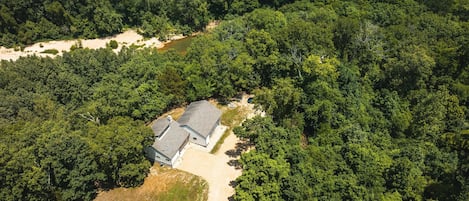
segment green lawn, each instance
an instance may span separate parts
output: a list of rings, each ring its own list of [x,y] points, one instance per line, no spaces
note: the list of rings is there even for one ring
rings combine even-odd
[[[224,143],[224,141],[229,135],[232,131],[233,128],[238,125],[245,119],[247,112],[246,110],[238,106],[239,107],[237,107],[233,109],[226,108],[222,108],[224,111],[221,117],[221,124],[226,126],[228,127],[225,131],[221,138],[218,141],[211,151],[210,153],[214,154],[215,153],[219,150],[220,146]]]

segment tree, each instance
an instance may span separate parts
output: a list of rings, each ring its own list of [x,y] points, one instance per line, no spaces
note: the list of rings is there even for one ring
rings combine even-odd
[[[458,131],[462,126],[463,112],[459,105],[457,98],[449,93],[445,87],[433,93],[427,93],[423,92],[420,94],[416,93],[414,101],[417,102],[412,109],[414,120],[411,125],[412,136],[424,137],[430,140],[437,140],[441,134],[446,131]]]
[[[297,69],[302,66],[305,59],[312,54],[318,55],[326,57],[331,56],[334,49],[333,41],[332,40],[333,36],[328,27],[323,24],[316,24],[311,22],[307,22],[302,20],[294,19],[294,21],[288,22],[287,26],[279,30],[276,34],[276,38],[280,53],[282,54],[286,63],[290,69]]]
[[[103,171],[106,176],[104,180],[105,184],[127,187],[136,186],[142,184],[148,170],[150,163],[144,158],[144,148],[152,144],[153,134],[150,128],[144,126],[142,122],[133,120],[127,117],[116,117],[109,120],[106,125],[88,124],[88,128],[87,135],[95,140],[89,143],[96,158],[99,169]]]
[[[409,159],[405,158],[397,158],[390,167],[390,168],[386,170],[385,176],[386,182],[386,186],[390,192],[396,191],[402,195],[402,200],[421,200],[422,198],[423,189],[425,185],[425,181],[419,168],[414,165]]]
[[[179,104],[183,103],[187,99],[186,95],[186,91],[188,83],[186,79],[185,81],[182,76],[183,73],[181,69],[182,67],[177,65],[175,66],[167,66],[166,68],[162,69],[160,73],[157,75],[157,79],[159,82],[161,91],[167,96],[172,96],[173,98],[172,103],[175,104]]]
[[[387,120],[389,124],[390,128],[391,135],[394,137],[404,137],[412,121],[412,114],[409,108],[409,103],[401,99],[395,91],[391,92],[387,90],[383,90],[381,95],[377,98],[377,103],[382,110],[384,116]]]
[[[234,196],[234,200],[282,200],[281,193],[281,183],[288,177],[289,168],[288,164],[280,159],[275,160],[270,158],[265,154],[256,154],[256,151],[252,151],[242,155],[241,162],[243,165],[243,175],[237,178],[236,194]]]
[[[209,21],[209,17],[208,6],[207,1],[203,0],[173,0],[169,2],[168,11],[168,16],[172,19],[177,22],[182,26],[189,26],[191,31],[198,30],[203,30]]]
[[[229,13],[234,14],[240,15],[244,13],[250,12],[259,7],[260,5],[258,0],[251,0],[253,1],[247,0],[232,0],[229,6]]]
[[[100,172],[94,156],[88,143],[79,137],[77,133],[67,134],[65,129],[59,129],[60,124],[55,125],[44,125],[52,127],[51,133],[45,133],[38,139],[36,151],[40,166],[47,173],[47,185],[59,193],[58,197],[69,200],[92,199],[95,195],[95,183],[105,180],[104,173]]]
[[[297,111],[300,105],[302,90],[294,86],[293,80],[288,78],[289,79],[277,79],[271,89],[267,88],[263,88],[253,91],[256,97],[255,102],[261,106],[267,113],[273,115],[274,119],[279,119],[283,118],[288,117],[296,111]]]
[[[168,18],[165,16],[156,16],[149,12],[146,12],[142,17],[142,32],[143,36],[148,37],[157,37],[162,40],[165,40],[167,35],[169,35],[174,29]]]
[[[262,85],[268,86],[272,84],[273,79],[279,77],[283,74],[281,68],[279,64],[280,60],[280,55],[278,50],[276,41],[273,39],[269,33],[263,30],[258,31],[256,30],[251,30],[246,36],[245,42],[248,53],[252,56],[255,61],[254,67],[254,71],[260,76]]]
[[[204,98],[210,96],[211,94],[226,98],[234,96],[239,91],[244,90],[249,91],[258,85],[258,78],[253,72],[252,66],[254,63],[253,58],[244,52],[246,51],[240,41],[230,40],[223,42],[217,41],[210,37],[202,37],[198,39],[193,43],[188,51],[186,59],[192,64],[186,66],[184,74],[188,75],[189,82],[195,90],[193,96]]]
[[[245,15],[245,20],[249,29],[264,30],[268,32],[272,32],[279,29],[283,28],[287,23],[285,16],[281,12],[268,9],[257,9]]]
[[[334,28],[334,37],[333,39],[335,47],[339,50],[340,54],[343,59],[350,60],[350,58],[352,50],[351,46],[353,42],[355,36],[359,30],[359,24],[358,20],[353,18],[347,17],[343,17],[338,19],[336,24]]]

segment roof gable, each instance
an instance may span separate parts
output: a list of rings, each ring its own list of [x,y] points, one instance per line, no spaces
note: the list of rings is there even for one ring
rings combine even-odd
[[[165,119],[162,120],[169,122],[168,125],[167,130],[165,134],[156,139],[152,146],[159,152],[166,156],[170,158],[173,158],[176,154],[179,148],[185,143],[189,136],[189,133],[184,130],[184,129],[180,127],[179,123],[175,121],[171,121],[171,122]]]
[[[156,137],[157,136],[161,136],[165,131],[168,127],[170,124],[172,122],[164,118],[162,118],[157,120],[156,120],[151,127]]]
[[[209,103],[209,102],[205,100],[200,101],[192,102],[186,109],[183,115],[179,118],[178,122],[182,125],[187,126],[200,133],[202,136],[207,137],[210,133],[212,129],[217,122],[221,116],[221,111],[213,105]]]

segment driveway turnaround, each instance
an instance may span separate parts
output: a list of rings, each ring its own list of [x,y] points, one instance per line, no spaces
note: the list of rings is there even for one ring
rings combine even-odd
[[[201,149],[196,145],[190,144],[186,149],[181,161],[175,168],[200,176],[206,180],[209,184],[208,201],[227,201],[234,193],[234,189],[232,186],[234,180],[242,174],[241,169],[237,168],[237,160],[239,155],[228,154],[233,152],[240,141],[232,132],[224,141],[217,153],[211,155],[208,150]]]

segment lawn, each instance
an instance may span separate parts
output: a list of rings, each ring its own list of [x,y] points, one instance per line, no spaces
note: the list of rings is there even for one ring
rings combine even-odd
[[[221,138],[219,139],[217,143],[213,148],[210,153],[212,153],[213,154],[217,152],[220,147],[224,142],[224,139],[229,136],[229,135],[232,131],[234,127],[240,125],[243,120],[245,119],[248,112],[245,108],[238,106],[238,107],[231,109],[227,108],[222,108],[223,112],[222,116],[221,117],[221,124],[226,126],[228,127],[225,131]]]
[[[96,201],[106,201],[110,200],[117,201],[151,200],[166,201],[204,201],[208,199],[208,185],[206,181],[199,177],[183,171],[166,167],[162,167],[156,165],[151,168],[150,175],[146,178],[144,183],[142,186],[135,188],[118,188],[107,191],[100,192],[95,200]]]

